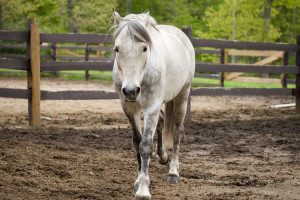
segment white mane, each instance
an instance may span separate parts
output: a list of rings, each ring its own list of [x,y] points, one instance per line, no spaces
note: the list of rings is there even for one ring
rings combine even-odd
[[[157,30],[156,28],[157,24],[155,19],[147,14],[148,13],[145,13],[141,14],[137,14],[139,15],[134,14],[130,14],[123,18],[122,17],[122,22],[118,25],[114,27],[116,29],[113,35],[113,41],[115,42],[116,39],[121,32],[126,26],[128,30],[129,35],[130,33],[131,38],[147,43],[150,47],[150,49],[152,45],[152,41],[147,29],[145,28],[153,28]]]

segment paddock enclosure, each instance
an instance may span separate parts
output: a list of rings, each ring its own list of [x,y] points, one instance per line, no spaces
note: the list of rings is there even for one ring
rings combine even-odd
[[[219,72],[220,86],[226,78],[224,72],[250,72],[296,74],[295,89],[284,88],[212,88],[192,89],[190,120],[185,123],[185,137],[180,149],[180,180],[178,184],[167,184],[166,179],[169,168],[158,163],[154,154],[150,166],[150,188],[153,199],[172,199],[176,200],[189,199],[299,199],[300,195],[300,116],[295,111],[295,107],[275,109],[269,107],[273,105],[292,103],[299,105],[299,44],[242,43],[230,41],[203,40],[193,38],[193,44],[219,48],[218,50],[195,50],[204,53],[220,53],[220,63],[197,63],[197,70],[202,72],[215,71]],[[78,81],[55,78],[41,78],[31,71],[32,61],[30,50],[29,32],[10,32],[0,31],[0,39],[26,42],[27,54],[24,58],[10,59],[2,55],[0,61],[0,68],[18,69],[28,72],[28,78],[16,78],[0,76],[0,199],[6,200],[17,199],[130,199],[134,196],[133,183],[136,177],[136,154],[132,144],[131,131],[127,120],[114,93],[112,83],[85,81]],[[284,52],[283,56],[297,56],[296,66],[289,66],[287,62],[280,66],[226,65],[226,48],[258,50],[279,50]],[[109,70],[113,62],[105,59],[89,61],[91,57],[86,53],[85,62],[62,62],[54,53],[48,62],[41,55],[40,70],[35,71],[83,70]],[[70,42],[89,43],[107,40],[110,37],[91,34],[89,39],[76,40],[82,36],[75,34],[40,34],[40,42],[47,40],[50,44],[47,48],[63,48],[55,42]],[[32,121],[35,110],[34,91],[40,91],[40,98],[38,119],[42,122],[36,127],[28,125],[28,121]],[[107,47],[93,47],[86,44],[85,49],[93,48],[108,50]],[[36,76],[40,78],[37,89],[33,83]],[[197,73],[197,76],[205,77],[209,75]],[[283,77],[283,83],[290,82]],[[191,35],[188,28],[185,33]],[[42,49],[47,47],[35,45]]]
[[[132,144],[131,131],[127,120],[122,112],[118,100],[88,100],[84,101],[70,100],[57,100],[41,101],[42,126],[38,128],[28,126],[27,101],[23,99],[12,99],[0,98],[0,194],[2,199],[130,199],[134,196],[133,183],[136,177],[135,151]],[[300,193],[300,147],[299,142],[300,118],[295,113],[293,107],[273,109],[269,106],[293,102],[294,97],[252,97],[248,96],[242,97],[225,96],[219,97],[199,96],[192,97],[191,116],[191,121],[185,124],[185,139],[181,146],[180,165],[181,180],[178,184],[166,184],[166,177],[169,167],[158,164],[153,156],[150,166],[151,189],[153,199],[299,199]],[[108,91],[112,91],[112,85],[94,82],[48,79],[42,79],[40,88],[55,92],[59,85],[64,90],[73,88],[91,90],[99,89]],[[26,79],[6,78],[0,77],[0,87],[10,85],[14,88],[21,87],[26,87]]]
[[[196,62],[196,72],[195,77],[217,77],[204,73],[211,72],[217,72],[220,80],[220,87],[206,88],[200,87],[191,89],[191,96],[200,96],[211,95],[215,96],[224,95],[244,96],[242,95],[263,96],[277,95],[282,96],[295,96],[296,112],[300,114],[300,35],[297,36],[297,44],[271,43],[246,42],[192,38],[192,31],[190,27],[183,27],[182,30],[190,39],[195,49],[195,53],[206,54],[220,54],[220,63],[212,63]],[[91,48],[88,44],[93,43],[112,44],[112,39],[110,34],[61,34],[53,33],[51,34],[39,32],[39,25],[34,23],[34,20],[28,20],[27,27],[27,31],[0,31],[0,39],[5,41],[26,42],[26,55],[0,55],[0,68],[23,70],[27,72],[27,89],[0,88],[0,97],[13,98],[21,98],[28,99],[28,104],[29,124],[36,126],[40,126],[41,121],[40,110],[40,100],[76,99],[80,100],[95,99],[116,99],[117,95],[113,92],[97,91],[67,91],[53,92],[40,90],[40,72],[50,71],[53,72],[65,70],[89,70],[112,71],[113,59],[109,58],[97,58],[90,61],[89,50],[102,50],[107,51],[109,48],[101,46]],[[230,80],[236,78],[240,74],[245,72],[252,73],[267,73],[282,74],[282,88],[224,88],[224,80]],[[270,61],[266,62],[259,62],[255,64],[227,64],[227,56],[234,53],[226,49],[270,51],[277,51],[273,56],[278,57],[284,56],[282,65],[265,65],[272,61],[272,56]],[[72,49],[81,48],[83,47],[67,47],[57,46],[56,43],[85,43],[85,55],[83,61],[60,61],[69,57],[58,57],[56,54],[56,48]],[[48,48],[54,49],[52,55],[41,55],[41,49]],[[4,43],[0,48],[22,48],[22,45],[15,45],[11,46]],[[295,56],[295,65],[289,65],[289,56]],[[288,73],[295,75],[295,79],[289,81],[286,77]],[[288,81],[294,84],[295,88],[287,88]],[[216,50],[196,49],[199,47],[213,48]],[[40,43],[51,43],[51,45],[41,46]],[[188,109],[187,117],[189,118],[190,110],[190,105]],[[265,52],[259,52],[258,54],[264,55]],[[224,73],[230,72],[229,76]],[[85,76],[88,78],[88,71]]]

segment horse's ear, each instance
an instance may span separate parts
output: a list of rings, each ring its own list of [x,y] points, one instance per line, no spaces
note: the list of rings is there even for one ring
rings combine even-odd
[[[144,23],[145,27],[147,27],[150,21],[150,11],[147,11],[145,14],[144,22],[145,24]]]
[[[114,23],[115,26],[118,26],[123,20],[123,18],[118,14],[120,13],[118,13],[113,9]]]

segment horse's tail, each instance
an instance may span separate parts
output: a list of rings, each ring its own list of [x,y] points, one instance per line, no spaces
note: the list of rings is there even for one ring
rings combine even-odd
[[[165,113],[164,120],[163,137],[163,143],[166,150],[168,149],[172,149],[173,147],[173,136],[174,118],[174,110],[175,106],[173,100],[165,104]]]

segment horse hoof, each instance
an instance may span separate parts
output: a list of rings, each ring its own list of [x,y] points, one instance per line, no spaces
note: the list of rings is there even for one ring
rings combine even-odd
[[[137,183],[133,188],[134,191],[137,192],[139,187],[139,185]]]
[[[176,175],[168,175],[167,180],[167,182],[172,183],[178,183],[179,179]]]
[[[167,165],[169,161],[169,156],[167,156],[167,160],[165,162],[163,159],[159,158],[159,163],[162,165]]]
[[[136,200],[151,200],[151,195],[150,194],[148,195],[143,196],[145,195],[143,195],[138,197],[136,194],[135,199]]]

